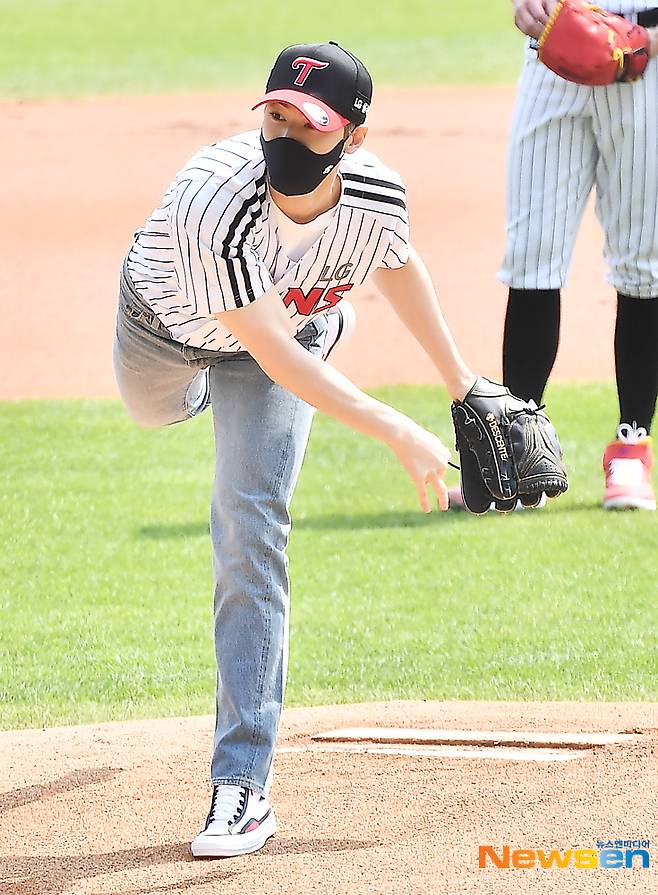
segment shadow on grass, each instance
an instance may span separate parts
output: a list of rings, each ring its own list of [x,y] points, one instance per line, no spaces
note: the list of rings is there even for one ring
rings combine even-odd
[[[143,895],[147,893],[180,891],[213,882],[222,883],[231,878],[256,870],[260,859],[266,859],[274,855],[293,855],[318,854],[367,849],[381,846],[384,842],[337,839],[274,838],[258,854],[244,858],[237,864],[230,861],[192,858],[188,842],[120,850],[113,852],[85,855],[46,856],[38,855],[0,857],[5,877],[2,889],[3,895],[32,895],[36,890],[42,895],[50,895],[70,889],[76,882],[104,874],[141,870],[160,865],[192,864],[198,869],[203,868],[204,872],[194,876],[185,876],[165,885],[136,889],[131,886],[129,891]],[[122,888],[112,895],[119,895],[127,890]]]
[[[293,518],[293,526],[295,530],[356,530],[408,528],[418,528],[459,522],[468,519],[467,515],[462,513],[441,514],[437,511],[430,514],[419,512],[364,514],[357,515],[333,514],[311,517],[303,517]],[[209,527],[207,523],[189,523],[176,525],[146,526],[138,529],[138,537],[154,540],[199,537],[209,535]],[[449,520],[448,515],[454,517]]]
[[[341,513],[292,518],[294,530],[312,530],[316,531],[349,530],[404,529],[454,526],[474,523],[478,519],[465,511],[457,510],[444,513],[435,510],[429,514],[425,514],[420,511],[395,511],[379,513],[353,515]],[[137,530],[137,535],[141,538],[157,540],[200,537],[209,535],[209,525],[203,522],[185,524],[145,526]],[[601,504],[597,501],[551,505],[550,514],[558,513],[564,515],[601,509]],[[539,520],[549,515],[542,511],[527,510],[522,513],[502,514],[492,512],[486,515],[487,519],[500,519],[506,515],[518,520]]]

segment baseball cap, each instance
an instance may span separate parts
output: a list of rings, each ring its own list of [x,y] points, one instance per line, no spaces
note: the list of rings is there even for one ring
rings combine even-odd
[[[363,124],[372,99],[372,79],[362,62],[354,55],[334,42],[319,44],[304,44],[287,47],[277,57],[267,82],[265,95],[251,108],[255,109],[268,102],[276,101],[292,105],[304,115],[314,129],[327,132],[339,129],[351,123],[357,125]]]

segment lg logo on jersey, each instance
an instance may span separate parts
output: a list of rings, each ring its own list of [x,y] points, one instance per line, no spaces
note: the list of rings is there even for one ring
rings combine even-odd
[[[345,293],[352,289],[354,284],[335,285],[326,291],[324,287],[318,286],[311,288],[307,294],[300,287],[291,287],[283,298],[284,304],[287,308],[293,303],[297,312],[305,316],[326,311],[333,307],[343,298]]]
[[[332,286],[325,292],[325,286],[314,286],[308,293],[304,293],[300,287],[290,287],[282,300],[287,308],[293,303],[298,313],[306,315],[316,312],[323,312],[335,306],[345,293],[352,289],[354,284],[347,284]],[[331,265],[326,265],[317,281],[319,283],[328,283],[332,280],[341,280],[349,276],[353,267],[353,263],[344,263],[336,266],[332,272]],[[319,305],[323,299],[326,304]]]

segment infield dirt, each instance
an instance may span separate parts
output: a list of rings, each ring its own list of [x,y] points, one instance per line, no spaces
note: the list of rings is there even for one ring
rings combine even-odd
[[[114,396],[116,392],[111,367],[111,348],[119,268],[135,229],[140,227],[179,168],[202,145],[259,125],[259,113],[249,111],[253,97],[245,93],[184,96],[0,103],[4,126],[0,149],[0,166],[4,170],[0,294],[2,368],[0,398]],[[494,279],[504,248],[505,154],[514,93],[509,87],[378,91],[371,117],[367,146],[404,175],[408,188],[413,239],[433,274],[448,321],[467,360],[481,373],[498,376],[506,289]],[[565,292],[563,339],[554,379],[602,380],[612,378],[612,332],[616,297],[604,280],[601,234],[590,208],[582,226],[570,288]],[[438,377],[427,358],[376,291],[368,286],[354,292],[359,324],[352,344],[337,349],[331,360],[360,385],[368,387],[386,383],[438,382]]]
[[[548,703],[400,702],[285,711],[280,746],[307,745],[312,734],[336,727],[387,726],[556,731],[645,731],[633,745],[598,748],[576,760],[556,763],[311,752],[284,752],[277,757],[272,800],[278,815],[279,832],[258,855],[216,861],[194,861],[188,846],[208,810],[207,776],[213,718],[206,717],[0,733],[0,861],[3,895],[148,895],[177,892],[282,895],[502,895],[540,893],[559,895],[648,895],[657,891],[656,849],[658,806],[656,763],[658,705]],[[596,848],[596,840],[651,839],[653,866],[646,870],[478,869],[478,845],[559,851]]]

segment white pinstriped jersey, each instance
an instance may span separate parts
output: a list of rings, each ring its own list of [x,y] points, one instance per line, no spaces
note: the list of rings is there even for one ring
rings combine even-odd
[[[330,308],[378,267],[398,268],[408,259],[408,222],[404,187],[399,176],[362,148],[340,160],[341,199],[325,230],[297,262],[288,258],[273,214],[258,130],[202,148],[178,174],[159,206],[137,234],[128,256],[128,269],[135,288],[178,342],[210,350],[234,352],[244,349],[213,315],[219,312],[239,308],[254,302],[274,286],[299,331],[314,317]]]
[[[627,15],[656,8],[657,3],[656,0],[597,0],[596,5],[609,11],[623,15]]]

